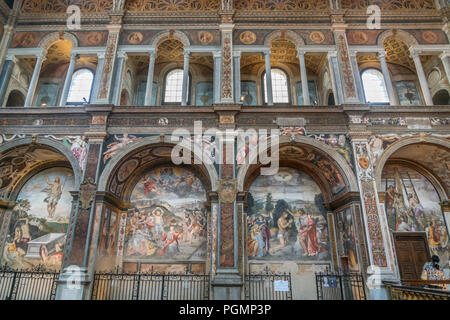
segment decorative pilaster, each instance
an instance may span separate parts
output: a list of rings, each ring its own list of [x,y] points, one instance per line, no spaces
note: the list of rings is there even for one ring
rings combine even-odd
[[[272,81],[271,64],[270,59],[271,51],[266,51],[265,53],[264,51],[265,63],[266,85],[265,91],[266,90],[267,92],[267,105],[272,106],[273,106],[274,102],[273,101],[273,92]]]
[[[45,58],[46,52],[43,51],[40,55],[37,56],[36,65],[35,65],[31,81],[30,82],[26,99],[24,105],[25,107],[29,107],[33,103],[33,99],[35,94],[35,92],[39,78],[42,65],[46,58],[46,56]]]
[[[391,105],[399,105],[399,102],[393,86],[389,69],[385,57],[387,52],[383,51],[378,53],[378,57],[380,61],[382,71],[387,91],[389,99]]]
[[[305,52],[301,50],[298,50],[298,54],[300,66],[301,76],[301,80],[303,96],[303,105],[307,106],[311,105],[309,92],[309,88],[305,60]]]
[[[426,105],[428,106],[432,106],[433,102],[430,90],[427,79],[425,75],[425,74],[420,57],[421,52],[417,50],[411,49],[411,57],[413,58],[417,73],[420,84],[425,101]]]
[[[338,66],[340,70],[340,75],[343,88],[343,101],[340,102],[344,104],[349,104],[360,103],[358,98],[356,84],[352,64],[350,60],[348,45],[346,34],[346,30],[347,26],[343,20],[343,16],[339,15],[337,16],[333,16],[333,31],[337,44],[337,52]]]
[[[154,70],[156,54],[154,50],[150,51],[149,52],[149,65],[147,78],[146,91],[144,105],[146,106],[150,106],[151,104],[152,96],[154,93],[152,92],[153,86]]]
[[[213,91],[214,97],[214,103],[216,104],[220,103],[221,87],[221,83],[220,85],[221,79],[221,68],[222,60],[221,62],[222,57],[222,53],[219,51],[213,52],[214,64],[213,86],[214,87]]]
[[[78,56],[77,54],[71,53],[70,56],[70,61],[69,66],[67,71],[63,89],[60,100],[59,106],[63,107],[64,106],[65,106],[67,101],[73,74]]]
[[[119,38],[122,26],[119,24],[113,24],[108,26],[109,33],[106,48],[105,57],[102,69],[101,80],[99,86],[99,91],[96,103],[103,104],[109,104],[111,100],[111,91],[113,76],[114,68],[116,60]]]
[[[6,57],[6,60],[3,66],[3,69],[0,75],[0,106],[2,106],[5,102],[5,97],[10,81],[10,80],[14,66],[17,62],[17,60],[14,55],[10,55]]]
[[[230,23],[224,23],[220,25],[220,29],[222,34],[222,65],[221,96],[221,103],[234,103],[233,77],[233,63],[232,59],[233,55],[233,46],[232,35],[234,24]]]
[[[186,106],[188,102],[189,98],[189,89],[188,91],[189,83],[189,65],[190,51],[185,49],[184,54],[184,66],[183,73],[182,94],[182,100],[181,104],[182,106]]]

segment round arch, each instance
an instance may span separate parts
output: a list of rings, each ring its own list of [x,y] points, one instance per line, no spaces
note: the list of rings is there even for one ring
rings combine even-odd
[[[397,30],[387,30],[383,32],[378,36],[377,43],[379,46],[384,47],[384,42],[385,44],[386,39],[393,36],[398,38],[407,44],[409,47],[414,46],[419,44],[416,38],[411,34],[405,31],[395,29]]]
[[[301,47],[305,46],[305,43],[303,39],[300,35],[295,32],[291,30],[287,30],[283,31],[279,30],[278,31],[274,31],[267,35],[264,41],[264,45],[270,47],[273,40],[275,40],[279,38],[289,40],[295,44],[298,50]]]
[[[279,139],[279,143],[274,147],[278,148],[283,145],[304,145],[312,147],[321,151],[329,158],[333,160],[337,165],[347,184],[347,186],[350,192],[355,192],[359,191],[356,177],[350,166],[342,156],[330,146],[324,143],[308,137],[300,136],[296,136],[292,139],[286,136],[281,136]],[[237,174],[237,183],[238,191],[243,192],[246,178],[251,165],[250,163],[255,163],[257,159],[251,158],[246,164],[242,165]],[[270,143],[267,143],[267,148],[261,151],[266,153],[268,148],[269,150]]]
[[[107,164],[101,174],[98,185],[98,191],[102,192],[106,191],[112,174],[117,167],[127,156],[140,149],[144,147],[150,147],[151,145],[155,145],[163,143],[168,144],[175,146],[176,144],[171,140],[171,136],[165,136],[162,138],[159,136],[152,136],[143,138],[131,144],[127,147],[119,151]],[[211,191],[217,191],[218,183],[218,175],[214,165],[203,162],[203,166],[204,166],[208,173],[211,186]],[[202,155],[195,152],[195,149],[194,152],[191,151],[196,159],[202,159]]]
[[[72,46],[72,49],[76,47],[78,47],[78,39],[72,34],[67,32],[63,32],[61,35],[59,32],[54,32],[48,34],[41,39],[38,45],[38,47],[43,49],[46,50],[50,48],[53,44],[61,40],[65,40],[71,42]]]
[[[405,138],[395,142],[386,149],[378,160],[375,165],[375,175],[377,190],[381,190],[381,179],[383,170],[387,162],[395,152],[399,150],[404,147],[414,144],[430,144],[440,146],[445,148],[450,149],[450,142],[436,137],[428,136],[419,136],[413,137]],[[439,188],[438,192],[440,196],[444,196],[442,197],[446,199],[447,195],[443,193],[445,189]]]
[[[20,90],[14,89],[15,90],[11,90],[8,95],[5,106],[8,107],[23,107],[24,105],[25,100],[25,96]]]
[[[160,43],[168,39],[175,38],[181,42],[184,46],[185,50],[190,47],[190,41],[186,34],[180,31],[176,30],[174,31],[164,31],[157,34],[152,40],[151,44],[154,48],[158,47]]]
[[[53,148],[60,153],[66,158],[69,163],[74,174],[74,179],[76,188],[78,189],[81,183],[82,175],[82,171],[78,161],[70,150],[60,142],[44,137],[37,137],[35,140],[31,137],[27,137],[0,144],[0,154],[3,154],[15,148],[32,144],[38,144],[48,146]],[[14,191],[10,193],[9,197],[12,198],[17,190],[12,190]],[[45,166],[44,162],[41,167],[40,165],[36,170],[40,170]],[[36,173],[35,171],[32,172]]]

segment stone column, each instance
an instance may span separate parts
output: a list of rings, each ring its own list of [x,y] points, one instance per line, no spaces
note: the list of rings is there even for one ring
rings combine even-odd
[[[116,71],[114,79],[113,90],[113,95],[112,104],[116,105],[116,106],[120,105],[121,89],[123,77],[125,61],[126,61],[127,55],[125,52],[119,52],[117,55],[117,62]]]
[[[187,106],[189,98],[189,63],[190,51],[186,50],[184,52],[184,65],[183,74],[182,95],[182,101],[181,105],[183,106]]]
[[[242,103],[241,98],[242,93],[241,92],[241,52],[239,51],[233,53],[234,63],[234,89],[235,103],[238,104]]]
[[[271,66],[270,59],[271,51],[266,51],[268,52],[264,52],[265,60],[266,81],[266,86],[265,90],[267,91],[267,105],[272,106],[273,106],[273,90],[272,83]]]
[[[112,97],[112,84],[114,72],[114,68],[116,64],[117,51],[119,39],[120,34],[122,26],[119,24],[112,24],[107,26],[109,32],[106,46],[105,57],[102,68],[101,77],[98,89],[98,93],[96,96],[96,104],[110,104]]]
[[[305,61],[305,52],[301,50],[298,50],[298,54],[300,66],[301,76],[301,80],[303,96],[303,105],[307,106],[311,106],[309,91],[309,87],[308,83],[306,66]]]
[[[149,52],[149,63],[148,74],[147,78],[146,91],[144,105],[146,106],[150,106],[151,104],[152,96],[154,93],[152,92],[153,86],[154,70],[156,54],[154,50],[150,51]]]
[[[69,92],[76,63],[78,56],[77,54],[71,53],[70,56],[70,62],[66,75],[66,77],[63,89],[60,100],[59,106],[63,107],[64,106],[65,106],[67,101]]]
[[[46,58],[45,56],[46,52],[42,52],[41,54],[37,56],[36,64],[34,70],[29,86],[27,95],[24,106],[28,107],[32,105],[35,92],[39,78],[40,73],[42,65]]]
[[[3,66],[3,69],[0,75],[0,108],[4,103],[5,97],[10,81],[10,80],[14,66],[17,62],[17,60],[14,55],[8,55],[5,62]]]
[[[350,51],[349,54],[351,62],[355,80],[357,91],[358,96],[360,103],[366,103],[366,100],[363,86],[361,77],[357,60],[357,52],[355,51]]]
[[[439,56],[442,61],[446,74],[447,78],[450,84],[450,51],[445,51]]]
[[[221,83],[220,85],[221,79],[221,63],[222,53],[219,51],[213,52],[214,64],[213,87],[214,100],[214,104],[216,104],[220,103]]]
[[[391,78],[389,69],[385,57],[386,53],[387,52],[383,51],[378,53],[378,57],[380,61],[382,71],[384,79],[385,84],[387,91],[389,99],[391,105],[399,105],[399,103],[396,92],[395,92]]]
[[[339,105],[343,103],[343,96],[341,79],[339,69],[337,65],[337,52],[328,52],[328,55],[327,55],[329,66],[331,82],[332,82],[332,87],[336,105]]]
[[[102,52],[97,54],[98,56],[98,61],[94,78],[93,91],[92,89],[91,101],[92,105],[97,103],[97,99],[99,92],[99,88],[102,75],[103,65],[104,67],[105,55],[105,54],[106,53]]]
[[[416,50],[411,49],[411,57],[413,58],[415,65],[420,84],[425,101],[426,105],[428,106],[432,106],[433,102],[430,90],[425,73],[424,72],[420,57],[421,52]]]

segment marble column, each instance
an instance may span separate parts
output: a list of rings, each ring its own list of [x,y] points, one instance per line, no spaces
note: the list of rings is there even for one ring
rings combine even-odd
[[[94,82],[93,87],[91,98],[91,103],[94,104],[98,101],[97,100],[99,89],[101,78],[103,68],[105,59],[105,54],[106,53],[102,52],[97,54],[98,56],[98,61],[94,78]]]
[[[75,69],[76,61],[79,55],[71,53],[70,57],[70,63],[68,68],[64,85],[60,100],[59,106],[63,107],[64,106],[65,106],[67,101],[70,88],[72,80],[72,77]]]
[[[266,81],[266,86],[265,90],[267,91],[267,105],[272,106],[274,105],[273,100],[273,90],[272,83],[271,64],[270,59],[271,51],[266,51],[268,52],[264,52],[265,60]]]
[[[328,52],[327,56],[329,65],[330,75],[332,86],[334,96],[336,105],[339,105],[343,103],[343,96],[341,78],[339,74],[339,69],[337,66],[337,53],[335,52]]]
[[[446,73],[447,79],[450,83],[450,51],[445,51],[439,56],[442,62]]]
[[[124,52],[118,52],[117,57],[117,64],[116,73],[114,78],[113,91],[113,95],[112,104],[116,105],[116,106],[120,105],[121,89],[124,70],[125,60],[126,62],[127,54]]]
[[[241,89],[241,53],[240,51],[238,52],[234,52],[233,58],[234,60],[234,87],[235,91],[234,93],[235,99],[235,103],[237,104],[242,103],[241,100],[241,94],[242,96]]]
[[[298,50],[299,63],[300,63],[301,78],[303,101],[303,105],[307,106],[311,105],[309,92],[309,88],[305,60],[305,52],[300,50]]]
[[[387,52],[383,51],[378,53],[378,57],[380,61],[382,71],[384,79],[385,84],[387,91],[389,99],[391,105],[399,105],[399,102],[397,96],[395,92],[391,78],[389,69],[385,57],[386,53]]]
[[[364,90],[361,77],[357,60],[357,52],[353,51],[350,51],[349,54],[350,60],[352,65],[352,69],[354,73],[354,75],[357,91],[359,101],[364,104],[366,101]]]
[[[35,93],[40,74],[41,69],[42,65],[46,58],[44,52],[37,56],[36,63],[32,77],[30,82],[28,91],[24,106],[27,107],[31,106]]]
[[[417,73],[417,74],[420,84],[426,105],[428,106],[432,106],[433,102],[430,90],[426,76],[423,69],[422,63],[420,59],[420,56],[421,52],[416,50],[411,50],[411,57],[413,58]]]
[[[221,67],[222,61],[221,63],[222,53],[219,51],[213,52],[214,64],[213,86],[214,101],[214,105],[220,103],[220,93],[221,83],[220,85],[221,79],[220,80],[221,71]]]
[[[147,80],[146,89],[145,99],[144,104],[145,106],[149,106],[151,105],[152,95],[157,93],[152,92],[153,87],[154,69],[155,64],[156,52],[153,50],[149,52],[149,64]]]
[[[188,96],[189,94],[189,65],[190,51],[185,50],[184,55],[184,64],[183,75],[182,94],[182,101],[181,105],[183,106],[187,106],[189,98]]]
[[[7,55],[5,62],[3,66],[3,69],[0,75],[0,108],[4,103],[5,97],[10,81],[10,80],[14,66],[17,62],[17,60],[14,55],[9,55],[8,57]]]

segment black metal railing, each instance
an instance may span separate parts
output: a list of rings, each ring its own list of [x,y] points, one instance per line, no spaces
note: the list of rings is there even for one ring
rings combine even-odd
[[[46,270],[41,266],[28,270],[14,270],[4,266],[0,268],[0,300],[55,300],[56,286],[59,275],[59,272]]]
[[[251,274],[245,275],[245,300],[292,300],[292,296],[291,277],[290,273],[278,274],[274,274],[267,273],[263,274]]]
[[[95,274],[91,298],[93,300],[209,300],[209,294],[210,276],[205,274],[167,274],[145,273],[133,273],[106,272]]]
[[[345,273],[347,274],[328,272],[316,273],[315,278],[316,276],[317,300],[366,300],[366,294],[363,276],[358,273]]]

